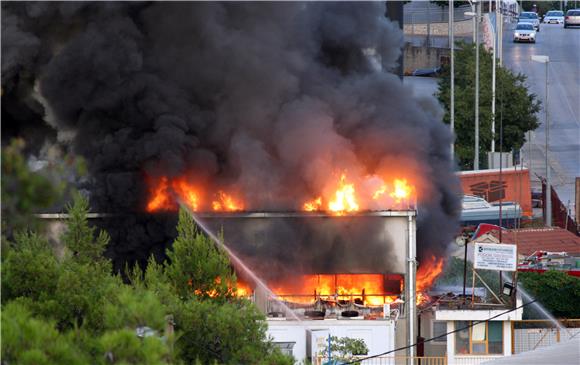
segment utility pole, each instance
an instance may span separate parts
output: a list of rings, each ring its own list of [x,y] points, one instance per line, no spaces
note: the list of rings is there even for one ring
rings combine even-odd
[[[552,212],[551,189],[551,173],[549,163],[549,130],[550,128],[548,116],[548,85],[549,81],[548,77],[549,61],[549,57],[545,63],[545,76],[546,80],[545,85],[545,102],[545,113],[546,133],[545,131],[546,139],[545,153],[546,159],[546,212],[546,226],[551,227],[552,225]]]
[[[495,121],[496,99],[496,59],[497,39],[499,28],[498,5],[498,1],[496,0],[495,3],[496,4],[495,11],[495,24],[493,36],[494,36],[493,42],[492,69],[492,117],[492,122],[491,129],[492,135],[491,148],[491,152],[494,153],[495,151]],[[491,6],[490,11],[491,13]]]
[[[475,26],[476,63],[475,82],[475,143],[474,166],[474,170],[479,170],[479,47],[480,43],[479,36],[479,23],[481,15],[481,7],[479,2],[474,2],[476,7]]]
[[[545,226],[552,227],[552,212],[551,189],[551,174],[549,162],[549,130],[548,105],[548,101],[549,69],[549,56],[545,55],[534,55],[530,57],[532,61],[546,64],[545,65],[545,104],[544,108],[545,112],[545,153],[546,173],[545,208]]]
[[[452,134],[454,134],[454,121],[455,117],[454,112],[454,54],[454,11],[453,0],[449,0],[449,36],[450,58],[450,126]],[[454,140],[452,140],[450,147],[452,161],[454,161]]]
[[[498,28],[499,31],[498,36],[498,57],[499,65],[502,66],[503,58],[503,29],[504,25],[503,14],[502,1],[500,0],[499,3],[499,9],[498,13],[499,15],[497,19],[499,25]]]

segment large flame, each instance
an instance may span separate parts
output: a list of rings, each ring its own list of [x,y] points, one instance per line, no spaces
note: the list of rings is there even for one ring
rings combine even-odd
[[[151,181],[150,197],[146,207],[146,212],[167,211],[174,211],[178,209],[177,200],[187,205],[191,210],[196,211],[204,209],[218,211],[240,211],[244,209],[244,205],[242,201],[236,198],[231,194],[220,190],[215,193],[213,201],[203,200],[204,195],[202,194],[203,190],[190,181],[185,177],[175,178],[171,180],[165,176],[155,181]]]
[[[359,205],[356,198],[354,184],[346,182],[346,175],[347,174],[343,173],[340,178],[337,189],[335,193],[334,198],[328,204],[328,209],[329,211],[341,214],[345,212],[351,212],[359,210]]]
[[[305,211],[324,211],[339,215],[357,212],[361,210],[408,209],[415,194],[415,187],[409,183],[407,178],[384,179],[376,175],[360,176],[356,174],[348,175],[346,171],[342,171],[326,184],[322,193],[315,198],[304,202],[300,208]],[[243,211],[246,207],[245,202],[240,198],[240,194],[235,194],[230,191],[205,189],[199,184],[184,176],[170,179],[164,176],[156,179],[149,179],[150,195],[146,207],[146,212],[167,211],[173,211],[178,209],[178,201],[187,205],[194,211],[206,210],[219,212],[228,211]]]
[[[396,202],[399,203],[404,199],[408,199],[411,195],[413,188],[407,184],[407,180],[405,179],[395,179],[394,182],[394,188],[392,192],[390,194],[391,197],[395,198]]]
[[[417,272],[416,290],[417,292],[417,303],[418,305],[426,302],[430,300],[430,299],[426,292],[434,283],[435,281],[443,271],[444,262],[444,258],[438,258],[432,255],[429,259],[421,263]]]
[[[315,302],[317,298],[329,300],[341,300],[348,301],[357,299],[366,305],[377,306],[387,303],[391,303],[399,297],[385,291],[385,282],[384,275],[380,274],[315,274],[313,275],[303,275],[295,277],[290,281],[268,283],[271,289],[278,299],[295,303],[310,304]],[[248,285],[238,280],[238,295],[247,296],[250,289]]]
[[[237,201],[230,195],[222,191],[220,191],[216,194],[217,198],[212,203],[212,209],[215,211],[240,211],[244,209],[243,203]]]
[[[172,209],[172,202],[171,198],[169,194],[169,185],[167,177],[162,177],[153,190],[152,188],[151,197],[146,208],[147,212],[152,212],[160,210],[168,210]]]
[[[338,215],[359,211],[362,205],[368,209],[391,209],[404,208],[404,203],[407,203],[407,208],[411,205],[411,201],[414,197],[415,189],[405,178],[396,178],[392,180],[392,183],[388,183],[383,179],[376,175],[369,175],[361,177],[357,177],[353,180],[348,179],[346,172],[342,172],[337,182],[331,184],[330,193],[305,202],[302,207],[304,211],[328,211]]]

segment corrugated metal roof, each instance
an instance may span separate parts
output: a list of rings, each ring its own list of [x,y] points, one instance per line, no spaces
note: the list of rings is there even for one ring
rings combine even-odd
[[[580,253],[580,238],[569,231],[558,227],[551,228],[531,228],[519,229],[503,230],[502,235],[502,243],[518,244],[518,254],[529,255],[538,250],[559,252],[564,251],[570,253]],[[499,238],[499,231],[492,231],[490,232],[495,238]]]

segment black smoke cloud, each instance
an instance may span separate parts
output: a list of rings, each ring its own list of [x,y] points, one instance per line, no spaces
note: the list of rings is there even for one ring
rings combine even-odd
[[[113,213],[143,212],[147,197],[146,177],[191,175],[196,180],[241,192],[249,210],[292,210],[301,207],[303,197],[319,194],[328,178],[340,168],[362,174],[403,169],[420,178],[418,187],[421,198],[418,222],[419,256],[429,251],[441,253],[457,227],[458,191],[448,149],[452,136],[441,122],[441,108],[431,99],[418,100],[389,70],[395,67],[403,37],[399,28],[384,17],[384,3],[287,3],[116,3],[100,2],[64,3],[2,2],[2,44],[3,130],[15,135],[24,129],[45,132],[48,124],[56,134],[65,132],[72,136],[70,148],[88,160],[91,176],[91,200],[95,210]],[[108,253],[118,261],[146,259],[151,252],[161,252],[173,231],[174,218],[136,213],[106,223],[115,243]]]

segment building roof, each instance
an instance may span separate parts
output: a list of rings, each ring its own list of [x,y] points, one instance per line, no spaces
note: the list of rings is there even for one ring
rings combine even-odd
[[[519,254],[530,255],[534,252],[539,250],[557,252],[580,253],[580,238],[569,231],[558,227],[550,228],[531,228],[503,230],[502,235],[502,243],[517,244]],[[499,231],[495,230],[488,232],[499,241]]]

